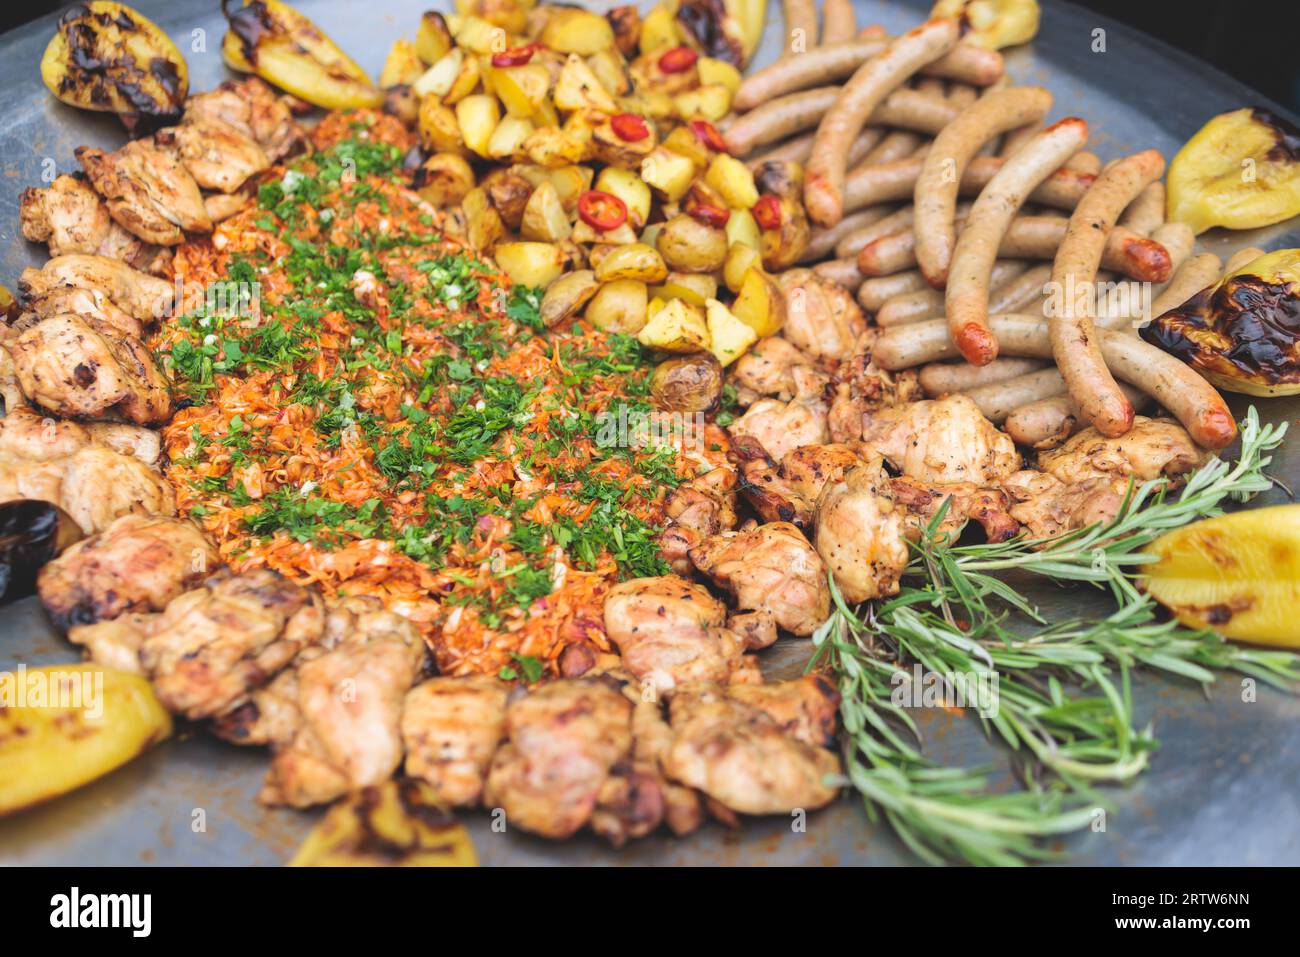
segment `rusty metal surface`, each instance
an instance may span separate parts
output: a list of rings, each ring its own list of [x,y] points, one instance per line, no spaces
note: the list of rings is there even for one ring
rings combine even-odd
[[[1209,691],[1149,676],[1136,681],[1137,722],[1152,721],[1161,746],[1136,784],[1109,792],[1115,807],[1104,832],[1076,834],[1060,844],[1078,864],[1300,864],[1300,701],[1262,688],[1254,702],[1244,702],[1239,679],[1224,677]],[[313,814],[260,808],[254,800],[266,765],[265,754],[222,744],[195,728],[181,728],[175,738],[111,775],[52,803],[0,821],[0,864],[141,864],[274,865],[286,861],[317,817]],[[1168,157],[1215,112],[1267,102],[1246,88],[1163,45],[1075,7],[1047,0],[1039,38],[1007,59],[1014,79],[1048,86],[1057,98],[1052,118],[1078,113],[1093,124],[1095,149],[1105,160],[1135,148],[1159,147]],[[559,845],[516,832],[494,833],[481,813],[466,817],[483,863],[516,865],[913,864],[914,858],[887,829],[871,824],[855,797],[808,817],[806,833],[796,833],[787,819],[752,820],[735,833],[712,824],[686,841],[656,836],[615,852],[587,835]],[[3,282],[10,285],[23,267],[44,261],[44,250],[25,243],[18,233],[17,196],[48,170],[75,170],[72,150],[82,143],[113,146],[123,139],[114,119],[66,108],[47,94],[36,69],[54,22],[49,17],[0,38],[0,73],[7,107],[0,117],[0,234],[3,238]],[[421,10],[450,6],[448,0],[386,0],[372,4],[329,0],[299,0],[298,5],[374,74],[393,39],[412,35]],[[193,89],[207,89],[229,75],[219,59],[222,22],[216,0],[139,0],[134,5],[170,33],[190,61]],[[0,668],[75,660],[77,654],[51,627],[33,598],[0,611]],[[931,754],[956,763],[1005,762],[1005,755],[987,744],[973,720],[940,712],[918,713]],[[1300,245],[1300,225],[1293,221],[1263,231],[1202,236],[1202,247],[1222,255],[1249,243],[1270,248]],[[1047,588],[1032,593],[1049,617],[1102,613],[1108,602],[1093,590]],[[899,30],[920,21],[930,3],[857,2],[860,21]],[[809,652],[807,642],[785,640],[762,654],[771,676],[796,674]],[[1263,401],[1259,407],[1269,421],[1300,420],[1300,399]],[[1299,436],[1280,457],[1274,471],[1294,485],[1300,482]],[[760,63],[776,56],[780,17],[775,1]],[[1095,52],[1099,30],[1104,30],[1105,52]],[[200,809],[207,829],[192,827]],[[1262,501],[1282,501],[1279,491]]]

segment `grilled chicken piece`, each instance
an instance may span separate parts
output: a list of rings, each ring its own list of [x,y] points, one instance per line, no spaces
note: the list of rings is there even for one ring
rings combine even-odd
[[[52,289],[44,295],[29,302],[27,306],[31,314],[43,319],[61,315],[74,315],[84,319],[92,319],[110,326],[122,334],[141,338],[144,334],[144,326],[138,319],[119,308],[101,290],[64,286],[60,286]]]
[[[822,398],[823,379],[816,373],[803,367],[794,367],[792,374],[795,384],[795,397],[788,402],[772,399],[762,399],[754,403],[727,428],[732,436],[749,436],[756,440],[772,458],[780,460],[791,449],[804,445],[825,444],[830,438],[827,423],[827,407]]]
[[[960,393],[940,399],[922,401],[882,409],[873,414],[864,431],[863,442],[868,449],[884,457],[891,466],[911,478],[930,483],[970,482],[982,486],[994,485],[1020,467],[1020,460],[1013,441],[986,419],[972,400]]]
[[[779,627],[797,635],[809,635],[827,619],[830,609],[830,596],[826,580],[826,569],[821,559],[796,526],[787,522],[773,522],[740,532],[728,532],[711,537],[690,552],[690,558],[699,570],[732,593],[739,609],[767,612]]]
[[[141,341],[102,322],[69,314],[43,319],[6,344],[22,390],[36,404],[55,413],[79,418],[120,417],[141,425],[165,423],[171,416],[172,407],[169,383]]]
[[[841,695],[827,678],[813,673],[797,679],[782,682],[758,685],[738,685],[726,690],[729,697],[766,712],[787,733],[806,744],[829,748],[835,747]]]
[[[973,519],[981,525],[988,541],[994,543],[1009,540],[1019,532],[1019,524],[1008,512],[1008,495],[1000,489],[982,488],[971,483],[925,483],[903,476],[891,479],[891,486],[896,504],[905,509],[907,537],[913,540],[918,539],[924,527],[934,518],[946,500],[949,504],[943,518],[935,532],[939,535],[955,533],[969,520]]]
[[[1170,419],[1136,416],[1131,430],[1117,438],[1105,438],[1092,426],[1078,433],[1058,448],[1038,453],[1038,468],[1069,484],[1096,478],[1133,478],[1139,482],[1162,477],[1176,478],[1196,469],[1208,460],[1211,453],[1197,445],[1181,425]]]
[[[127,514],[172,516],[175,510],[172,488],[157,470],[96,440],[91,431],[77,424],[45,418],[25,407],[16,407],[0,420],[0,500],[33,499],[55,502],[89,535],[104,530],[114,519]]]
[[[717,685],[695,684],[682,687],[669,703],[669,717],[673,738],[661,760],[667,778],[696,789],[728,809],[743,814],[773,814],[824,807],[836,798],[837,788],[824,784],[824,778],[841,772],[840,760],[833,751],[807,743],[788,731],[764,709],[733,697]]]
[[[678,574],[688,574],[692,568],[688,555],[689,550],[709,536],[736,526],[735,495],[736,474],[732,468],[720,466],[679,486],[669,496],[665,504],[665,514],[668,520],[659,540],[661,554]]]
[[[112,522],[105,530],[70,547],[58,557],[41,568],[37,581],[38,594],[53,622],[61,629],[116,617],[129,612],[158,612],[182,592],[198,586],[220,562],[216,551],[192,522],[176,518],[127,515]]]
[[[272,571],[259,569],[236,575],[215,576],[199,588],[182,594],[152,619],[139,656],[161,702],[171,710],[192,719],[207,718],[225,711],[288,664],[301,649],[320,639],[325,624],[319,596]]]
[[[89,660],[104,667],[133,674],[144,675],[144,668],[140,661],[139,653],[150,623],[155,616],[150,613],[129,613],[87,625],[74,625],[68,631],[67,636],[70,642],[83,647]]]
[[[758,396],[773,397],[787,401],[795,396],[794,367],[802,367],[809,372],[815,371],[814,359],[779,335],[762,338],[744,355],[738,358],[730,370],[730,382],[738,388],[748,390]]]
[[[900,576],[910,559],[905,537],[905,511],[895,503],[892,487],[879,459],[875,459],[848,470],[839,481],[826,484],[818,500],[814,541],[816,550],[832,573],[842,596],[850,604],[897,593]]]
[[[435,677],[416,686],[407,693],[401,719],[401,732],[406,751],[406,774],[424,780],[432,786],[440,802],[449,806],[472,806],[479,802],[490,763],[503,735],[506,705],[510,686],[493,676],[477,675],[462,677]]]
[[[1095,477],[1076,482],[1066,483],[1049,474],[1032,470],[1023,470],[1008,477],[1002,485],[1011,502],[1009,514],[1023,526],[1029,539],[1044,539],[1094,524],[1108,522],[1116,517],[1127,493],[1129,479],[1121,477]]]
[[[751,679],[753,665],[742,658],[743,639],[725,627],[726,607],[701,586],[674,575],[630,580],[612,587],[605,600],[604,617],[607,634],[617,646],[628,672],[662,692],[670,692],[676,685],[690,681],[722,682]]]
[[[401,764],[403,752],[400,724],[405,696],[422,671],[427,649],[411,621],[385,609],[377,598],[351,598],[329,609],[330,620],[345,619],[345,636],[327,652],[295,662],[298,726],[290,743],[277,748],[259,800],[268,805],[314,806],[388,779]]]
[[[839,285],[820,278],[808,268],[785,269],[774,278],[785,299],[786,320],[782,328],[782,336],[795,347],[816,358],[847,359],[852,355],[855,343],[867,327],[861,308],[848,291]]]
[[[275,163],[299,149],[306,143],[306,131],[295,121],[289,98],[277,94],[259,78],[248,77],[238,81],[226,81],[215,90],[190,96],[185,103],[184,124],[222,123],[252,140],[260,146],[269,161]]]
[[[224,122],[195,119],[161,131],[155,136],[160,145],[174,149],[184,167],[200,187],[219,191],[224,194],[234,193],[252,176],[269,168],[270,162],[264,151],[253,138]]]
[[[56,290],[68,287],[96,290],[109,299],[115,306],[141,322],[148,323],[169,314],[173,305],[174,289],[172,283],[136,270],[119,261],[96,255],[67,255],[53,258],[40,269],[28,268],[22,273],[18,286],[24,302],[34,303]]]
[[[115,259],[146,272],[155,272],[170,260],[160,255],[160,247],[141,241],[112,220],[103,201],[81,175],[59,175],[47,188],[26,188],[20,198],[20,219],[22,234],[29,241],[47,243],[50,255],[89,254]]]
[[[211,233],[212,223],[205,210],[199,186],[174,153],[160,147],[151,140],[133,140],[117,151],[108,152],[84,145],[74,152],[95,189],[105,200],[110,216],[131,234],[147,242],[167,246],[174,246],[184,241],[186,232]]]
[[[502,808],[510,825],[549,838],[566,839],[587,823],[596,807],[602,788],[615,764],[628,758],[632,748],[631,703],[605,679],[562,679],[525,692],[522,688],[511,694],[505,717],[505,742],[492,759],[484,793],[484,806]]]

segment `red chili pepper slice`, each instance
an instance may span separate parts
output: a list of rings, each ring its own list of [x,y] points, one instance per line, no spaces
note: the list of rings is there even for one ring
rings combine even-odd
[[[658,60],[659,68],[665,73],[679,73],[687,70],[694,66],[698,59],[698,53],[693,49],[685,45],[681,45],[667,50]]]
[[[493,54],[491,62],[494,67],[507,67],[523,65],[529,62],[537,48],[537,44],[529,44],[521,47],[510,48],[502,52]]]
[[[698,140],[710,149],[719,152],[728,152],[727,146],[722,135],[714,125],[706,120],[696,119],[690,121],[688,125]]]
[[[616,196],[600,190],[589,190],[580,195],[577,208],[580,218],[593,228],[603,231],[616,229],[626,221],[628,214],[626,206],[622,200]]]
[[[711,204],[701,203],[692,207],[688,212],[690,216],[702,224],[718,228],[724,228],[730,216],[730,210]]]
[[[764,229],[778,229],[782,222],[782,216],[779,198],[772,195],[764,195],[756,202],[751,211],[757,223]]]
[[[620,113],[611,117],[611,125],[615,133],[623,140],[629,142],[635,142],[643,140],[650,135],[650,130],[643,117],[632,113]]]

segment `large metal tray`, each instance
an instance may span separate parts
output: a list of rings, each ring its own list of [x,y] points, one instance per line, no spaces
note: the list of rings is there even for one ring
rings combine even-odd
[[[1152,721],[1161,744],[1148,772],[1130,787],[1109,792],[1114,806],[1105,831],[1076,834],[1059,843],[1074,863],[1118,865],[1294,864],[1300,861],[1300,701],[1262,688],[1254,702],[1243,701],[1240,679],[1225,676],[1205,695],[1199,688],[1145,675],[1137,681],[1138,722]],[[273,865],[286,861],[317,818],[314,814],[260,808],[254,799],[267,762],[263,754],[222,744],[196,728],[182,728],[173,739],[97,783],[49,804],[0,821],[0,864],[140,864]],[[1031,46],[1009,54],[1010,73],[1019,81],[1046,85],[1057,96],[1053,117],[1078,113],[1093,125],[1095,148],[1105,159],[1141,147],[1159,147],[1168,157],[1213,114],[1245,105],[1274,105],[1235,81],[1149,37],[1071,5],[1047,0],[1040,34]],[[615,852],[588,835],[557,845],[516,832],[494,833],[481,813],[467,818],[481,860],[488,864],[820,865],[839,864],[902,865],[916,860],[887,829],[869,823],[859,801],[851,795],[808,819],[806,833],[795,833],[786,819],[756,820],[733,832],[712,824],[685,841],[658,835]],[[11,283],[23,267],[43,261],[45,251],[24,242],[18,232],[18,195],[48,170],[74,170],[73,148],[82,143],[115,146],[123,137],[114,119],[66,108],[47,94],[36,70],[55,18],[47,17],[0,38],[0,84],[7,91],[0,126],[4,174],[0,187],[3,282]],[[298,0],[298,5],[374,74],[394,38],[412,35],[422,9],[450,7],[450,0],[387,0],[365,4],[340,0]],[[137,0],[134,5],[168,31],[189,59],[194,90],[208,89],[228,76],[218,52],[224,25],[216,0]],[[50,626],[34,599],[0,610],[0,668],[74,660],[75,652]],[[932,754],[952,763],[1006,762],[1005,754],[986,744],[975,721],[938,712],[920,715]],[[1048,615],[1075,616],[1105,612],[1107,599],[1088,589],[1041,588],[1033,595]],[[1249,243],[1271,248],[1300,244],[1300,223],[1294,221],[1252,234],[1208,234],[1201,244],[1222,255]],[[859,2],[859,20],[897,31],[920,22],[930,2]],[[807,642],[786,641],[764,653],[764,669],[774,676],[797,673],[808,654]],[[1300,434],[1274,466],[1293,485],[1300,481]],[[1300,419],[1300,400],[1262,401],[1267,420]],[[778,5],[774,2],[760,63],[774,58],[780,46]],[[193,829],[201,808],[206,829]],[[1284,500],[1275,490],[1263,502]]]

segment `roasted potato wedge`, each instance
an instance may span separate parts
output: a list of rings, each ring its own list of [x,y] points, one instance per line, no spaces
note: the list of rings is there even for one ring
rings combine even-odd
[[[1266,110],[1245,108],[1215,116],[1175,155],[1167,174],[1169,219],[1190,225],[1198,234],[1216,225],[1232,229],[1251,229],[1273,224],[1300,214],[1300,129]]]
[[[1035,36],[1039,28],[1040,8],[1037,0],[938,0],[931,12],[931,18],[947,18],[957,20],[962,26],[962,40],[978,46],[995,50],[1028,42]]]
[[[328,109],[378,108],[382,103],[382,93],[371,81],[363,69],[351,59],[308,18],[280,0],[245,0],[241,6],[226,0],[222,6],[230,28],[223,39],[223,52],[230,47],[227,59],[235,58],[250,66],[261,78],[310,103]]]
[[[170,735],[173,723],[145,678],[90,663],[70,663],[3,673],[0,683],[0,815],[17,811],[67,793],[111,772]]]
[[[477,857],[467,832],[448,809],[439,804],[432,788],[425,782],[408,778],[398,778],[361,790],[333,805],[312,831],[289,864],[296,867],[361,866],[412,866],[425,867],[478,866]]]
[[[658,234],[656,241],[656,247],[666,263],[674,270],[695,273],[711,273],[721,269],[725,262],[728,247],[725,233],[722,229],[704,224],[686,214],[679,214],[666,222]]]
[[[1191,298],[1186,303],[1158,317],[1141,329],[1142,338],[1188,363],[1210,382],[1225,390],[1260,396],[1300,394],[1300,249],[1274,251],[1252,261]]]
[[[723,370],[718,360],[708,351],[666,359],[657,366],[651,378],[650,388],[653,404],[661,410],[688,413],[711,413],[720,406],[723,384]]]
[[[646,324],[648,312],[648,293],[645,283],[629,279],[605,282],[588,304],[584,316],[596,327],[605,331],[629,334],[638,334]]]
[[[1148,546],[1157,561],[1141,566],[1140,585],[1188,627],[1211,629],[1231,639],[1300,649],[1300,621],[1294,612],[1300,602],[1300,505],[1284,505],[1233,513],[1199,521],[1167,533]]]
[[[165,32],[143,15],[120,3],[93,0],[73,6],[59,19],[57,31],[47,46],[40,64],[41,78],[56,98],[72,106],[133,116],[174,117],[181,113],[188,91],[189,75],[186,60]]]

